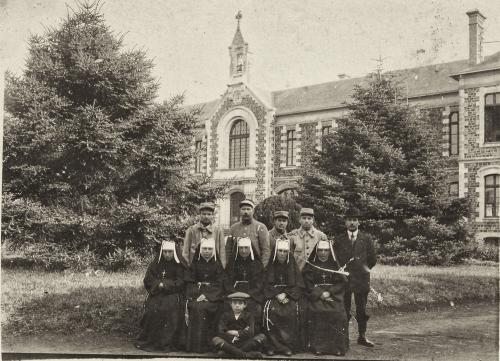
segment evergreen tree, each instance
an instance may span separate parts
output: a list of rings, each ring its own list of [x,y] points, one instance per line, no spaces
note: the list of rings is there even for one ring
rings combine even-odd
[[[300,210],[301,206],[295,201],[294,197],[289,197],[282,195],[273,195],[263,200],[263,201],[256,205],[254,212],[254,217],[259,221],[265,224],[269,231],[274,227],[274,211],[285,211],[289,212],[289,216],[287,232],[300,227],[299,219],[300,217]]]
[[[408,252],[426,262],[437,263],[449,260],[447,253],[448,247],[450,257],[458,256],[468,236],[462,219],[458,215],[452,220],[447,210],[451,204],[447,190],[447,160],[441,155],[442,149],[440,128],[433,124],[425,112],[408,106],[402,92],[393,79],[379,74],[354,88],[351,102],[346,105],[349,111],[347,118],[339,121],[336,130],[322,139],[322,149],[304,171],[299,200],[302,205],[315,207],[317,221],[325,224],[327,232],[338,233],[344,230],[343,216],[349,207],[357,208],[362,214],[363,226],[375,235],[382,252],[390,256],[396,256]]]
[[[106,25],[98,4],[82,4],[57,27],[47,29],[43,35],[31,36],[25,70],[20,77],[7,73],[4,165],[4,211],[2,219],[5,238],[15,245],[36,242],[56,243],[75,251],[87,246],[102,257],[119,249],[132,248],[141,253],[147,252],[154,243],[166,238],[179,238],[199,202],[218,198],[225,188],[225,184],[215,184],[209,177],[193,178],[188,171],[194,154],[191,147],[197,115],[196,111],[187,112],[182,109],[183,97],[176,97],[162,104],[155,103],[158,84],[151,74],[153,64],[142,50],[124,50],[122,36],[115,35]]]

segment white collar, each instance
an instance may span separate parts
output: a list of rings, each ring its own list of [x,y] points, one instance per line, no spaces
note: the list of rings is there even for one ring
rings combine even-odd
[[[354,237],[354,239],[357,239],[357,237],[359,229],[355,230],[357,231],[352,232],[348,230],[348,235],[350,240],[351,238],[351,233]]]

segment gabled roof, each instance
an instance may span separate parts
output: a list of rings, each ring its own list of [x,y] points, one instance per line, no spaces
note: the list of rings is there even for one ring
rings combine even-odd
[[[484,62],[469,68],[467,59],[439,64],[435,64],[413,68],[392,71],[385,73],[394,76],[396,80],[399,80],[405,89],[408,84],[408,97],[410,98],[458,92],[459,83],[454,77],[458,74],[463,74],[467,72],[474,72],[500,68],[500,51],[485,58]],[[367,81],[367,77],[346,79],[294,88],[274,91],[270,92],[272,103],[276,110],[276,115],[282,115],[344,107],[344,101],[349,101],[355,85]],[[206,119],[216,107],[220,99],[195,105],[201,107],[202,111],[200,119]]]
[[[459,75],[466,74],[474,73],[492,70],[500,69],[500,51],[489,56],[485,57],[484,61],[476,65],[473,65],[459,71],[451,75],[454,78],[458,78]]]
[[[220,101],[220,99],[216,99],[208,102],[189,105],[184,106],[184,110],[187,112],[190,112],[196,109],[199,109],[200,113],[198,117],[197,126],[202,126],[204,121],[210,116],[217,106]]]
[[[274,91],[273,94],[277,115],[280,115],[341,107],[343,107],[344,102],[350,100],[350,96],[355,85],[361,84],[368,79],[365,77],[360,77],[307,86],[298,88]],[[441,93],[458,92],[458,82],[450,77],[450,75],[467,65],[467,60],[461,60],[452,62],[386,72],[385,74],[394,76],[396,80],[401,81],[403,88],[408,82],[408,97],[416,97]]]

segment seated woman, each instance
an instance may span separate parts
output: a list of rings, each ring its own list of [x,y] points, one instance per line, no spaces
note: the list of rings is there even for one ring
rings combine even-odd
[[[174,242],[163,241],[160,250],[159,258],[155,258],[148,268],[144,280],[144,285],[148,293],[144,308],[144,313],[141,322],[142,331],[136,343],[136,347],[148,351],[171,351],[177,346],[178,336],[182,331],[183,295],[184,275],[187,265],[181,254],[180,249]]]
[[[187,326],[186,349],[189,352],[203,353],[211,351],[211,341],[216,332],[217,319],[220,309],[221,301],[223,298],[223,285],[224,279],[223,268],[219,258],[215,250],[215,241],[212,239],[207,239],[203,238],[194,255],[193,261],[186,274],[185,280],[186,284],[186,322]]]
[[[304,285],[301,274],[293,255],[290,255],[290,244],[289,240],[277,240],[273,259],[269,263],[265,271],[264,282],[264,294],[266,301],[264,308],[263,321],[269,344],[268,355],[279,353],[288,356],[292,355],[292,351],[296,352],[300,344],[299,325],[299,299]]]
[[[332,271],[339,271],[339,266],[330,241],[319,241],[313,250],[303,270],[303,276],[308,300],[307,313],[308,321],[307,330],[311,351],[317,355],[325,354],[342,355],[346,354],[346,342],[348,330],[348,323],[344,306],[344,293],[347,280],[346,276]]]
[[[255,322],[255,334],[261,333],[262,308],[263,298],[263,266],[259,256],[252,247],[250,238],[239,238],[234,244],[232,253],[236,258],[228,260],[225,271],[226,275],[225,280],[225,289],[227,294],[231,294],[237,292],[249,293],[250,297],[247,301],[247,309],[254,316]],[[229,309],[229,305],[225,305],[225,309]]]

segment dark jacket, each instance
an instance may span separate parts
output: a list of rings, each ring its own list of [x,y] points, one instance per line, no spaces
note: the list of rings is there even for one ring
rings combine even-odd
[[[353,244],[346,231],[340,234],[335,237],[334,248],[335,253],[339,261],[341,267],[347,264],[346,271],[350,272],[346,291],[358,293],[370,291],[370,270],[377,263],[377,258],[372,240],[369,235],[358,230],[357,237]]]

